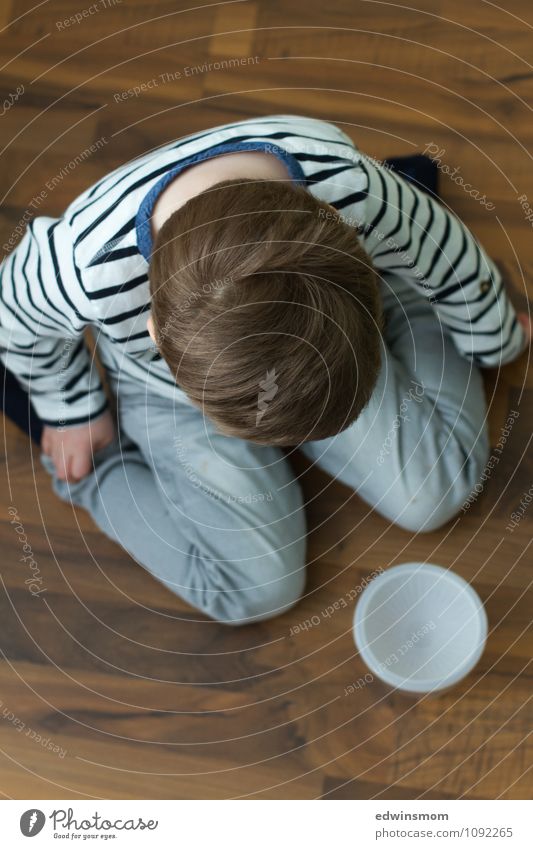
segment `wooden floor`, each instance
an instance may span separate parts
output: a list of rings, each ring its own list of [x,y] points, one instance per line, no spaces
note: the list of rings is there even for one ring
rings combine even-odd
[[[26,439],[7,423],[3,451],[8,478],[1,491],[2,527],[0,789],[7,798],[527,798],[532,792],[532,640],[527,635],[533,603],[532,505],[512,533],[505,528],[533,481],[533,374],[526,357],[497,374],[486,373],[493,445],[498,443],[509,410],[520,411],[482,496],[460,520],[433,534],[415,536],[392,527],[344,488],[316,472],[304,479],[311,525],[308,591],[299,608],[268,623],[235,631],[205,620],[164,590],[94,528],[89,517],[56,500]],[[442,197],[464,218],[505,269],[515,302],[523,308],[533,293],[533,231],[518,197],[525,194],[533,206],[533,68],[531,62],[533,8],[527,0],[507,0],[504,10],[481,0],[414,0],[405,6],[372,0],[272,0],[224,3],[107,1],[77,22],[63,23],[91,3],[49,2],[36,6],[28,0],[4,0],[0,6],[2,101],[22,84],[24,91],[2,117],[1,245],[25,213],[56,215],[84,188],[119,164],[175,137],[248,116],[294,111],[336,122],[375,157],[424,150],[430,143],[445,149],[441,158],[495,206],[489,210],[449,176],[442,175]],[[487,650],[474,674],[441,698],[411,699],[374,682],[346,697],[344,689],[366,673],[351,637],[352,604],[327,618],[321,613],[375,569],[414,559],[427,559],[451,568],[471,582],[486,603],[491,627]],[[39,599],[28,593],[20,546],[6,511],[17,509],[47,589]],[[68,163],[100,138],[99,149],[73,170]],[[321,624],[291,637],[292,626],[316,616]],[[138,96],[115,96],[153,80]],[[50,191],[45,184],[62,173]]]

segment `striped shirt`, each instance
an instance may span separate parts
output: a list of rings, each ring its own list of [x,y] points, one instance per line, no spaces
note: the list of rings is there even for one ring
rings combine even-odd
[[[164,145],[114,170],[78,196],[60,218],[40,216],[31,220],[19,244],[0,265],[0,349],[4,363],[28,389],[36,411],[45,423],[55,426],[81,424],[105,410],[106,399],[93,358],[85,344],[84,330],[92,326],[103,365],[113,374],[141,383],[157,394],[185,397],[163,359],[155,352],[145,325],[151,308],[148,272],[152,246],[150,227],[152,209],[160,192],[185,166],[228,152],[259,150],[281,157],[295,183],[303,185],[316,197],[331,204],[356,233],[378,272],[400,274],[428,298],[463,356],[482,366],[497,366],[516,357],[525,339],[496,267],[463,224],[443,206],[380,163],[361,153],[343,131],[331,123],[295,115],[274,115],[220,126]]]

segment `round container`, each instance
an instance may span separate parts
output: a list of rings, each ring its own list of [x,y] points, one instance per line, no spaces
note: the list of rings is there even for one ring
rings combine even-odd
[[[457,683],[473,669],[483,653],[488,631],[487,617],[481,599],[468,583],[456,574],[439,566],[426,563],[406,563],[389,569],[379,575],[364,589],[356,606],[353,625],[355,643],[363,660],[374,674],[390,686],[412,693],[426,693],[445,689]]]

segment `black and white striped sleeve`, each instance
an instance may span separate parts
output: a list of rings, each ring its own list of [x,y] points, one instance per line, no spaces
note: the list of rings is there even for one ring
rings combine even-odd
[[[75,263],[73,244],[69,225],[65,220],[41,216],[32,220],[19,244],[0,265],[0,353],[5,366],[12,371],[27,389],[36,411],[45,423],[55,427],[79,425],[102,413],[108,404],[94,363],[85,344],[83,331],[90,324],[89,305],[81,284],[80,272]]]
[[[507,294],[499,271],[464,224],[441,204],[386,167],[362,155],[359,166],[365,176],[366,195],[361,226],[361,239],[376,268],[381,271],[395,273],[407,278],[428,297],[444,325],[448,328],[460,353],[482,367],[495,367],[513,360],[525,346],[525,335]]]

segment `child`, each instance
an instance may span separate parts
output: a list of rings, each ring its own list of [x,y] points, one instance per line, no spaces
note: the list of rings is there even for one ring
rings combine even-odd
[[[485,399],[478,367],[496,367],[520,355],[527,336],[508,299],[498,271],[467,229],[432,197],[358,151],[348,136],[333,124],[293,115],[276,115],[222,126],[166,145],[115,170],[75,199],[60,219],[40,217],[31,221],[22,241],[1,266],[0,334],[6,367],[26,386],[43,427],[42,459],[58,495],[87,509],[99,526],[172,591],[217,620],[235,625],[261,620],[287,610],[304,592],[306,527],[300,487],[280,446],[298,446],[313,462],[352,488],[384,517],[411,531],[432,531],[454,516],[481,476],[488,454]],[[93,327],[100,357],[117,400],[118,431],[83,336],[86,327]]]

